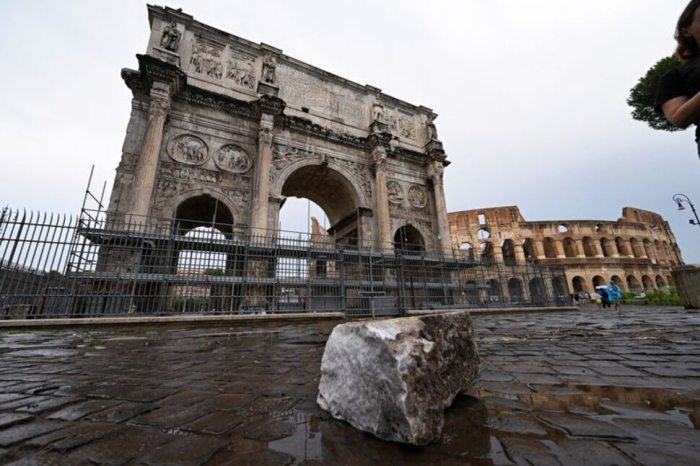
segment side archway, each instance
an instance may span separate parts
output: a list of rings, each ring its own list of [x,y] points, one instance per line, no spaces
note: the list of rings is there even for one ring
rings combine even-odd
[[[588,290],[585,279],[580,276],[576,276],[572,278],[572,283],[573,291],[577,293],[582,292],[587,292]]]
[[[507,284],[508,288],[508,292],[511,302],[516,302],[523,301],[524,299],[523,289],[522,282],[519,278],[510,278]]]
[[[233,234],[234,217],[233,213],[225,201],[209,194],[200,194],[185,199],[180,202],[174,210],[174,223],[173,227],[176,234],[185,235],[194,229],[201,227],[209,227],[217,230],[221,232],[225,235],[229,235]]]
[[[424,237],[419,230],[412,225],[405,225],[396,230],[394,237],[394,248],[408,251],[419,252],[425,250],[425,241]]]

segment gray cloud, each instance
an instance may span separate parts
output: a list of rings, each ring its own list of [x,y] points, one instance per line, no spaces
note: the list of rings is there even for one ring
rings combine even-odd
[[[625,100],[629,90],[652,63],[673,51],[672,26],[687,0],[593,0],[573,2],[559,0],[410,1],[311,1],[207,2],[183,0],[169,6],[180,7],[199,20],[247,39],[280,47],[287,54],[363,84],[371,84],[405,100],[436,109],[439,134],[452,161],[446,175],[448,209],[454,211],[489,206],[518,204],[527,219],[616,219],[625,205],[656,211],[671,222],[687,262],[700,262],[699,228],[687,224],[688,212],[677,212],[670,196],[684,191],[700,205],[700,163],[695,152],[692,131],[672,134],[656,132],[631,119]],[[134,1],[3,2],[0,8],[0,51],[2,99],[0,125],[3,144],[0,174],[0,204],[75,213],[92,163],[96,165],[96,180],[106,180],[109,193],[130,111],[130,94],[118,75],[122,67],[136,68],[135,54],[144,52],[149,31],[145,3]],[[283,227],[305,231],[306,205],[302,202],[284,209]]]

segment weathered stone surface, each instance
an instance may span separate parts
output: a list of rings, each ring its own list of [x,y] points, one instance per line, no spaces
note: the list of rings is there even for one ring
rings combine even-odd
[[[367,322],[346,323],[335,327],[328,341],[322,360],[322,376],[319,388],[318,404],[336,418],[345,420],[358,429],[369,432],[382,439],[420,445],[426,444],[440,436],[444,420],[443,410],[450,406],[458,392],[468,389],[475,383],[479,373],[480,361],[471,320],[468,313],[456,312],[445,314]]]
[[[672,269],[672,275],[685,308],[690,309],[700,309],[700,265],[696,264],[682,266]]]

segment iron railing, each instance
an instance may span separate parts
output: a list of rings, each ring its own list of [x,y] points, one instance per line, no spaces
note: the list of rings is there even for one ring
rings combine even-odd
[[[542,266],[534,263],[507,265],[453,251],[446,254],[430,254],[417,245],[360,245],[327,236],[280,231],[253,231],[235,226],[168,219],[127,219],[102,212],[84,212],[78,217],[35,213],[5,209],[0,215],[0,318],[8,319],[145,315],[276,313],[305,312],[341,312],[346,316],[404,315],[410,310],[564,305],[570,301],[563,267]]]

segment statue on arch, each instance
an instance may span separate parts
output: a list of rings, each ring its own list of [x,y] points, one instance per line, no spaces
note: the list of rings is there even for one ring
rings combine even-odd
[[[172,52],[177,52],[179,45],[181,34],[177,29],[177,25],[175,22],[171,22],[170,24],[165,27],[162,35],[160,44],[162,48]]]
[[[264,55],[263,60],[262,81],[267,84],[272,85],[276,85],[276,59],[270,54],[268,53]]]

